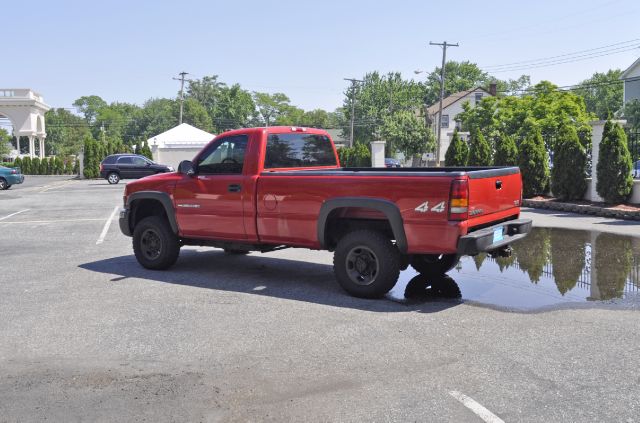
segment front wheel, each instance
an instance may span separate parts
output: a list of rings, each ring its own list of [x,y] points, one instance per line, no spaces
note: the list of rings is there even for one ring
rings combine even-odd
[[[459,262],[460,256],[453,254],[442,254],[438,255],[434,254],[425,254],[423,255],[414,255],[411,260],[411,265],[419,274],[445,274],[456,266]]]
[[[135,257],[142,266],[148,269],[157,270],[163,270],[172,266],[176,261],[178,257],[180,249],[180,245],[178,237],[173,233],[166,219],[156,216],[151,216],[143,219],[135,226],[133,234],[133,246]]]
[[[334,273],[339,284],[350,294],[356,297],[367,298],[380,298],[394,287],[398,279],[400,270],[400,254],[397,248],[389,239],[379,232],[368,230],[358,230],[345,235],[338,243],[334,256]]]

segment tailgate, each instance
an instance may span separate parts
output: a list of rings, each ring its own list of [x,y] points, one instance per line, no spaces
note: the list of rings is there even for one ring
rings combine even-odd
[[[468,171],[469,181],[469,218],[477,217],[487,215],[520,206],[522,181],[518,167],[511,167],[486,170],[472,171]]]

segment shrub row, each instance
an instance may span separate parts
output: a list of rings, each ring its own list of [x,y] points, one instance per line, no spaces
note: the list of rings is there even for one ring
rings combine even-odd
[[[77,174],[78,170],[78,163],[73,158],[69,157],[66,158],[56,157],[45,158],[41,159],[37,157],[35,158],[25,157],[23,158],[18,158],[12,163],[5,163],[4,166],[9,167],[20,168],[22,173],[28,175],[68,175]]]

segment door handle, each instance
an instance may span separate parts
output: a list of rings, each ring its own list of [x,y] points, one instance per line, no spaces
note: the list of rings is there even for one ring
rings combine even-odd
[[[241,186],[238,184],[231,184],[229,185],[228,186],[228,192],[240,192],[241,190]]]
[[[502,182],[501,180],[497,180],[495,183],[495,186],[497,190],[503,189],[502,188]]]

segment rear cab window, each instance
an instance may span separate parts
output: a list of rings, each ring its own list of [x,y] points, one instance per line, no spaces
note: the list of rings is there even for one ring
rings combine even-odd
[[[109,156],[105,158],[102,163],[105,164],[113,164],[116,162],[117,156]]]
[[[337,167],[337,162],[333,146],[328,136],[320,134],[296,133],[283,133],[281,134],[269,134],[267,141],[264,168],[269,169],[296,168],[321,167]]]

